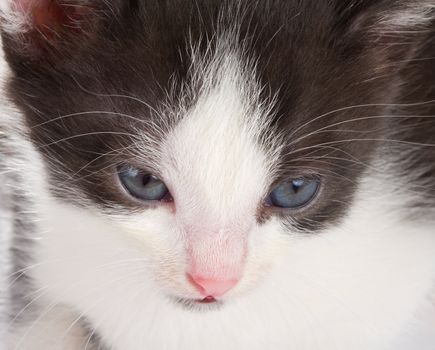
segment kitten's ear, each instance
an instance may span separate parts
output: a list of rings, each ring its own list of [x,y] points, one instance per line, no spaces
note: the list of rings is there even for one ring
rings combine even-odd
[[[405,38],[408,36],[420,36],[424,34],[424,30],[434,23],[435,17],[435,0],[343,0],[338,7],[340,20],[347,25],[348,34],[360,34],[364,33],[372,38],[378,37],[395,36],[395,39]]]
[[[387,75],[406,66],[407,62],[414,59],[427,40],[429,35],[434,32],[435,16],[435,0],[337,0],[337,25],[336,29],[338,33],[336,37],[340,38],[336,43],[340,45],[344,56],[352,56],[363,53],[365,58],[370,60],[377,71],[379,76],[383,74]]]
[[[354,0],[350,1],[354,8],[362,7],[363,11],[357,18],[352,29],[355,30],[362,28],[370,29],[374,32],[382,32],[386,31],[399,33],[405,31],[417,31],[422,28],[426,27],[432,23],[435,18],[435,1],[433,0],[368,0]]]
[[[83,45],[97,35],[103,20],[109,16],[116,16],[121,9],[121,0],[108,1],[102,0],[0,0],[0,27],[2,32],[3,44],[8,58],[36,61],[62,55],[62,50],[66,50]]]

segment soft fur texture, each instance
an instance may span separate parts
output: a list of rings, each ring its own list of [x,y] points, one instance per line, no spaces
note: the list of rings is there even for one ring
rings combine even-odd
[[[8,319],[4,341],[7,349],[23,350],[262,349],[396,349],[400,336],[418,323],[431,307],[435,280],[435,139],[434,2],[429,0],[311,1],[159,1],[15,0],[1,5],[4,50],[10,68],[4,77],[8,101],[0,120],[0,148],[13,222],[7,290]],[[166,183],[175,201],[168,203],[144,203],[130,196],[118,181],[117,168],[128,163],[155,174]],[[314,201],[302,209],[286,210],[265,206],[265,198],[278,183],[303,176],[320,178],[321,187]],[[239,279],[236,287],[210,305],[194,302],[202,297],[186,276],[194,273],[217,279]]]

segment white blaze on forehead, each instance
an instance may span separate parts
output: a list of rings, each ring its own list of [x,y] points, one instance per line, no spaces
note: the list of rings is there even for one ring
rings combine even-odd
[[[260,98],[261,88],[256,79],[254,66],[242,58],[242,54],[225,40],[219,40],[214,56],[202,58],[193,54],[193,68],[191,94],[187,100],[195,101],[187,108],[183,105],[179,110],[179,121],[168,135],[163,154],[163,173],[175,200],[177,221],[185,241],[187,263],[186,270],[190,275],[208,279],[225,280],[237,280],[241,277],[247,255],[248,237],[253,228],[258,207],[266,192],[271,179],[275,155],[269,123],[272,103],[262,103]]]
[[[253,66],[243,61],[241,54],[224,43],[217,44],[216,55],[205,62],[194,56],[195,70],[194,74],[197,94],[194,104],[180,116],[180,121],[168,137],[166,147],[166,158],[172,160],[166,164],[168,179],[178,202],[191,215],[209,215],[219,222],[235,219],[255,209],[265,192],[271,176],[271,168],[274,162],[274,156],[271,152],[272,147],[266,140],[270,132],[269,124],[271,104],[260,103],[261,88],[256,80]]]

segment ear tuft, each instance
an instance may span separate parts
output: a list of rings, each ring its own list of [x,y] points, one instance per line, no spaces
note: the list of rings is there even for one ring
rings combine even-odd
[[[42,60],[48,61],[62,57],[70,57],[72,53],[88,45],[99,36],[99,32],[105,27],[105,21],[110,21],[112,16],[118,16],[122,7],[122,0],[114,0],[110,1],[104,0],[0,0],[0,31],[3,38],[3,47],[8,61],[13,60],[17,63],[24,60],[35,62]]]
[[[65,28],[74,29],[80,29],[80,20],[90,13],[91,7],[90,1],[86,0],[67,1],[57,0],[11,0],[4,1],[0,8],[3,31],[11,35],[22,34],[35,31],[48,36]]]
[[[30,30],[30,26],[31,20],[27,11],[27,1],[20,4],[18,2],[6,1],[2,1],[0,4],[0,13],[1,25],[3,32],[11,35],[24,33]]]
[[[435,19],[435,0],[343,0],[338,7],[340,22],[349,24],[349,34],[363,32],[378,35],[396,33],[406,36],[407,34],[418,33],[423,29],[431,25]]]
[[[381,12],[378,18],[378,22],[377,24],[378,30],[390,31],[413,30],[418,30],[432,23],[435,18],[435,1],[431,0],[418,0],[416,1],[405,1],[400,5],[392,10],[388,9]]]
[[[346,41],[352,47],[360,45],[374,54],[378,63],[384,61],[386,66],[393,62],[400,69],[399,62],[406,63],[415,55],[433,30],[435,23],[435,0],[345,0],[343,14],[351,13],[351,19],[343,22],[348,24],[347,29]]]

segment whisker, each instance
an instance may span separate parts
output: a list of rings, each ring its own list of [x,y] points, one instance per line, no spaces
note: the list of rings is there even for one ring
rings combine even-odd
[[[354,109],[373,107],[411,107],[422,106],[431,104],[435,104],[435,100],[429,100],[427,101],[411,103],[400,103],[396,104],[388,103],[362,104],[344,107],[339,108],[325,113],[314,118],[303,124],[294,130],[290,135],[292,138],[295,134],[309,125],[319,120],[335,113],[341,112]]]
[[[339,126],[341,125],[359,121],[364,121],[374,119],[411,119],[415,118],[420,119],[435,118],[434,115],[427,116],[409,115],[377,115],[375,116],[371,116],[355,118],[342,121],[330,124],[297,138],[290,143],[290,145],[297,143],[311,136],[316,135],[321,132],[325,131],[329,132],[329,128]],[[361,132],[363,131],[358,131]]]
[[[69,136],[50,143],[38,146],[38,148],[44,148],[52,146],[57,144],[63,142],[78,138],[90,136],[107,135],[114,135],[127,136],[133,138],[137,138],[137,135],[134,135],[130,133],[122,132],[116,132],[102,131],[100,132],[92,132],[75,135]]]
[[[125,147],[124,147],[113,150],[110,151],[100,155],[89,162],[87,163],[78,170],[71,175],[69,177],[64,183],[66,183],[66,181],[73,180],[79,173],[83,171],[90,166],[101,159],[113,154],[116,154],[122,151],[126,151],[127,150],[132,149],[133,146],[127,146]]]
[[[74,257],[61,259],[57,259],[49,260],[35,264],[30,265],[20,269],[12,273],[4,279],[7,280],[18,274],[16,278],[9,283],[8,288],[11,288],[17,281],[21,277],[27,272],[33,269],[40,267],[44,265],[52,264],[78,260],[88,255],[77,255]],[[135,259],[126,259],[115,261],[101,265],[96,266],[95,269],[99,270],[107,267],[116,266],[122,266],[122,264],[134,262],[145,262],[149,261],[145,258],[137,258]],[[107,250],[107,247],[104,251],[111,251],[115,252],[118,250],[113,249]],[[99,248],[102,252],[100,244],[95,244],[95,246]]]
[[[44,126],[48,124],[68,118],[76,117],[78,116],[97,115],[111,115],[131,119],[140,123],[148,125],[151,124],[145,120],[140,119],[136,117],[134,117],[128,114],[116,112],[106,111],[87,111],[85,112],[80,112],[68,114],[56,117],[40,123],[32,126],[31,125],[30,129],[35,129]]]
[[[97,301],[90,306],[88,307],[79,314],[61,336],[61,339],[65,339],[68,334],[81,319],[94,308],[106,298],[106,295],[103,293],[102,297],[97,299]],[[114,284],[112,283],[117,283],[133,276],[140,274],[143,271],[135,271],[130,274],[125,275],[118,279],[112,281],[111,280],[109,285]],[[128,284],[127,286],[124,287],[128,287]],[[142,292],[142,290],[139,291]]]
[[[390,139],[374,138],[357,138],[353,139],[348,139],[331,141],[310,146],[298,148],[286,154],[288,156],[300,152],[307,150],[314,149],[323,146],[338,144],[344,143],[357,142],[381,142],[392,143],[401,145],[405,145],[419,147],[435,147],[435,144],[429,143],[412,142],[410,141]]]
[[[137,97],[132,96],[128,95],[118,94],[106,94],[93,92],[89,90],[84,87],[75,79],[74,80],[80,89],[85,92],[91,95],[98,97],[120,98],[124,98],[133,101],[137,102],[143,105],[152,111],[157,115],[159,115],[159,112],[153,107],[149,104],[142,100]]]
[[[352,179],[343,175],[338,173],[331,170],[308,166],[285,166],[285,169],[289,169],[287,170],[293,169],[298,170],[298,171],[302,169],[313,170],[318,170],[319,172],[320,173],[324,173],[329,174],[331,175],[327,175],[332,178],[331,174],[334,175],[335,178],[343,179],[353,184],[356,184],[356,182]]]
[[[50,304],[49,303],[42,313],[33,321],[31,325],[24,333],[20,339],[17,343],[14,349],[14,350],[18,350],[21,345],[37,324],[39,322],[46,316],[57,306],[61,303],[61,299],[55,299],[57,300],[53,300]],[[135,271],[135,273],[133,274],[125,275],[121,278],[107,282],[104,286],[110,285],[114,283],[118,283],[127,277],[128,278],[135,275],[136,274],[142,273],[144,271]],[[93,291],[97,289],[102,287],[103,286],[99,285],[91,289]],[[79,285],[76,281],[75,285]],[[51,286],[47,286],[47,288],[49,287]]]

